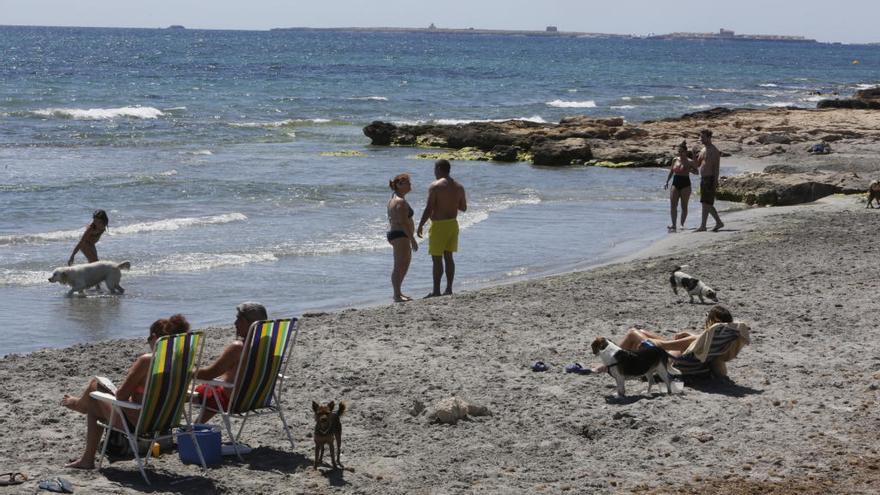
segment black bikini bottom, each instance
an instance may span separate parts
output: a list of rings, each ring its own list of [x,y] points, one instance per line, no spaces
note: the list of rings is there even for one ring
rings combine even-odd
[[[388,231],[386,235],[388,242],[390,242],[396,239],[401,238],[407,237],[407,235],[405,231],[399,230],[390,230],[392,231]]]

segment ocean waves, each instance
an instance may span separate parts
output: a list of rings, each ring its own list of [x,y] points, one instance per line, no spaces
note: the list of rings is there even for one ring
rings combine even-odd
[[[120,118],[145,119],[156,119],[166,114],[155,107],[129,106],[116,108],[91,108],[87,109],[73,108],[50,108],[34,110],[30,114],[40,117],[79,120],[110,120]]]
[[[561,100],[557,99],[546,103],[547,106],[559,108],[596,108],[596,103],[594,100],[576,101],[569,101]]]
[[[211,225],[223,224],[248,220],[247,216],[241,213],[224,214],[200,217],[187,217],[167,219],[137,223],[108,228],[106,236],[117,236],[137,234],[150,232],[169,231]],[[0,246],[6,246],[28,244],[42,244],[52,242],[77,240],[82,234],[83,230],[65,230],[49,232],[28,234],[16,234],[0,236]]]

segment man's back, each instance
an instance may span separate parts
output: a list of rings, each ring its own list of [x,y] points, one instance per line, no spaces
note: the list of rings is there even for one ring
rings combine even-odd
[[[457,218],[457,214],[459,210],[466,211],[465,192],[464,187],[459,183],[450,177],[444,177],[433,182],[430,187],[429,196],[433,202],[431,210],[431,220],[444,220]]]

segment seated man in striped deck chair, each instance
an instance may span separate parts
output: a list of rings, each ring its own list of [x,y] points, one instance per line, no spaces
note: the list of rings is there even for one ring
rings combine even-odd
[[[232,383],[236,381],[235,373],[239,365],[244,347],[244,341],[251,325],[255,322],[267,319],[267,311],[263,305],[255,302],[246,302],[236,306],[237,316],[235,321],[236,339],[226,347],[218,358],[210,366],[197,370],[195,378],[205,380],[212,380],[217,379]],[[214,405],[215,398],[224,409],[228,407],[230,390],[220,386],[213,386],[206,384],[200,384],[194,390],[201,398],[201,403]],[[217,413],[204,407],[199,421],[205,423]]]
[[[673,358],[673,367],[683,375],[693,375],[711,371],[715,376],[727,377],[726,362],[735,358],[743,347],[750,343],[749,327],[742,323],[734,323],[731,313],[723,306],[715,305],[706,315],[704,331],[698,334],[683,332],[677,333],[670,339],[644,329],[632,328],[628,331],[620,345],[621,349],[635,350],[642,346],[655,346],[666,350]],[[605,371],[603,365],[595,370],[599,372]]]

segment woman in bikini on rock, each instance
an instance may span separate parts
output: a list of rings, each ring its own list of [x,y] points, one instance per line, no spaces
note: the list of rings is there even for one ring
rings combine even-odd
[[[688,203],[691,193],[691,183],[689,174],[698,172],[693,162],[688,157],[688,151],[686,142],[682,141],[677,147],[678,155],[673,161],[664,188],[670,190],[670,211],[672,224],[668,227],[668,232],[677,232],[676,223],[678,215],[678,204],[681,203],[681,215],[680,219],[681,227],[684,228],[688,212]],[[672,189],[669,188],[669,182],[672,178]]]
[[[390,226],[386,236],[388,241],[393,246],[394,265],[391,276],[391,280],[394,294],[393,298],[395,302],[403,302],[412,300],[412,298],[403,294],[401,287],[411,262],[412,252],[418,250],[418,244],[415,239],[413,218],[414,211],[405,199],[405,195],[411,191],[410,175],[404,173],[396,176],[389,182],[389,186],[393,191],[392,197],[387,204],[387,213]]]
[[[94,377],[89,383],[80,397],[65,394],[61,401],[61,405],[87,416],[87,433],[85,450],[80,458],[69,463],[66,467],[82,469],[94,469],[95,459],[102,434],[102,428],[98,425],[98,421],[107,422],[111,415],[111,405],[92,398],[90,393],[95,391],[110,392]],[[145,386],[150,369],[153,346],[160,337],[188,332],[190,325],[182,315],[178,314],[166,319],[159,319],[151,325],[147,342],[150,347],[150,352],[139,356],[129,370],[127,375],[115,394],[118,400],[142,403]],[[139,411],[124,408],[125,419],[114,415],[114,425],[121,428],[123,420],[127,421],[130,429],[134,430],[139,418]]]
[[[93,220],[86,228],[80,240],[75,247],[68,261],[68,266],[72,265],[77,252],[82,252],[86,258],[88,263],[92,263],[98,261],[98,257],[96,248],[96,244],[100,239],[109,224],[109,220],[107,214],[104,210],[100,209],[93,212]]]

